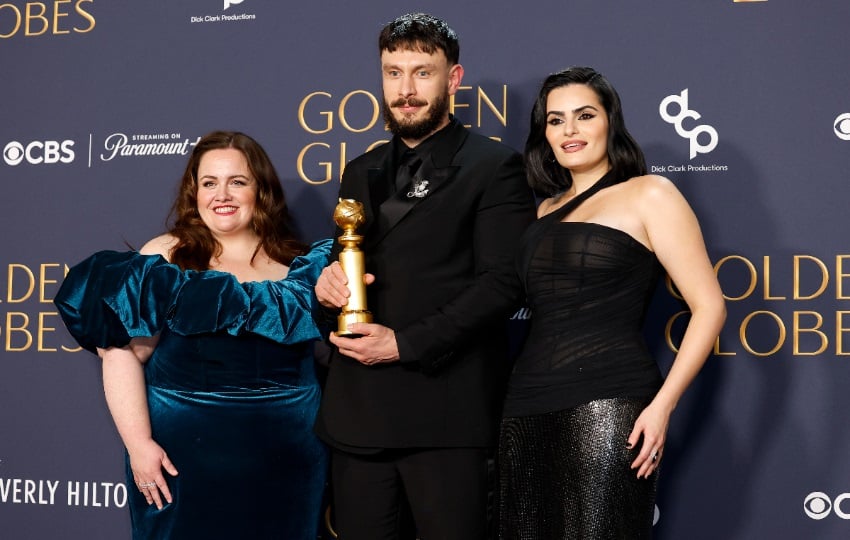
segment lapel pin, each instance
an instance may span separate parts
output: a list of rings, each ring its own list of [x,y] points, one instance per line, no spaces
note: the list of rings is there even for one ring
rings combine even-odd
[[[417,180],[414,184],[413,191],[407,192],[407,197],[410,198],[416,197],[417,198],[422,198],[427,195],[429,190],[427,188],[430,182],[426,180]]]

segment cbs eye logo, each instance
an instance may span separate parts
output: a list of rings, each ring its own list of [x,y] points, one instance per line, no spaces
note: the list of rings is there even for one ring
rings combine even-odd
[[[30,164],[36,165],[40,164],[67,163],[71,163],[76,156],[73,150],[74,140],[66,140],[64,141],[34,141],[25,145],[17,141],[10,141],[3,149],[3,158],[6,163],[11,166],[15,166],[21,163],[25,160]]]
[[[850,498],[850,493],[843,493],[839,495],[833,500],[826,494],[822,492],[813,492],[806,496],[803,506],[804,511],[811,519],[820,520],[826,518],[832,510],[839,518],[847,520],[850,519],[850,513],[846,512],[842,509],[842,503]]]
[[[669,95],[661,101],[659,108],[659,114],[665,122],[673,124],[678,135],[690,140],[690,159],[694,158],[698,153],[708,153],[715,149],[718,143],[718,133],[712,126],[705,124],[699,125],[687,131],[683,125],[684,119],[698,120],[702,116],[697,112],[688,108],[688,89],[684,89],[679,95]],[[698,137],[702,134],[708,134],[708,144],[701,144]],[[672,115],[669,109],[671,104],[678,105],[678,114]]]
[[[846,141],[850,141],[850,113],[844,113],[835,118],[834,124],[834,132],[837,137],[841,139]]]

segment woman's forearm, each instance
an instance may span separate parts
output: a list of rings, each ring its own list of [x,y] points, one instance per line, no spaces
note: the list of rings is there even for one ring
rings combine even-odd
[[[115,347],[98,351],[102,359],[104,392],[109,410],[124,444],[130,450],[141,442],[151,440],[151,428],[145,387],[144,364],[129,346],[122,348]]]

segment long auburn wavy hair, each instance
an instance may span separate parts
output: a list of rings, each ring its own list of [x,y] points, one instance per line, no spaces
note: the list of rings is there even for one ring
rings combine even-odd
[[[170,219],[173,223],[168,232],[178,239],[170,254],[171,262],[184,269],[201,270],[208,269],[211,258],[221,254],[222,247],[201,218],[197,206],[197,174],[201,159],[206,152],[217,149],[237,149],[245,155],[249,169],[257,183],[257,194],[251,226],[260,239],[251,261],[262,248],[271,259],[288,266],[295,257],[306,252],[307,246],[295,236],[280,180],[266,152],[255,140],[241,132],[227,131],[215,131],[202,137],[194,148],[182,176],[176,199],[171,208]]]

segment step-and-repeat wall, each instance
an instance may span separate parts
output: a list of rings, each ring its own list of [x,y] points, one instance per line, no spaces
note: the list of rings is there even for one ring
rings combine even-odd
[[[427,11],[448,20],[460,35],[465,78],[453,104],[453,113],[474,130],[522,149],[532,100],[544,75],[571,65],[592,65],[607,75],[622,95],[627,123],[646,152],[651,172],[671,177],[696,210],[728,304],[730,317],[704,370],[675,413],[662,471],[656,528],[659,539],[847,538],[850,533],[850,262],[847,215],[850,192],[850,3],[840,0],[813,2],[715,0],[698,2],[553,1],[283,2],[256,0],[188,0],[177,2],[109,2],[105,0],[0,0],[0,418],[0,537],[7,539],[117,539],[129,537],[122,449],[104,402],[97,358],[74,347],[51,302],[67,268],[95,250],[138,247],[162,230],[188,152],[201,135],[218,128],[246,131],[264,145],[276,164],[302,234],[308,240],[329,236],[340,175],[347,161],[388,137],[381,122],[377,35],[384,23],[406,11]],[[672,287],[660,285],[646,332],[661,365],[669,366],[687,316]]]

